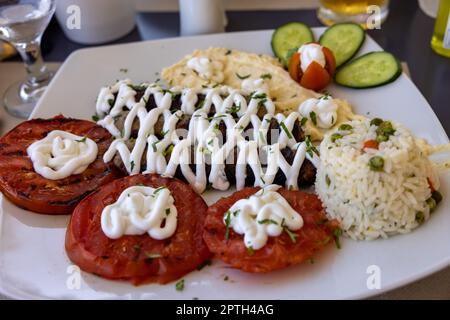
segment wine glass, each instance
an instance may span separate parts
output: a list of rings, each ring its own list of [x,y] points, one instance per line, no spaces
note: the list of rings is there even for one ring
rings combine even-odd
[[[41,38],[55,11],[55,0],[0,0],[0,38],[12,44],[20,54],[24,62],[28,76],[26,80],[21,82],[15,83],[8,88],[4,96],[4,101],[5,109],[11,114],[22,118],[26,118],[30,115],[34,108],[36,103],[45,90],[53,75],[47,68],[43,61],[40,48]]]

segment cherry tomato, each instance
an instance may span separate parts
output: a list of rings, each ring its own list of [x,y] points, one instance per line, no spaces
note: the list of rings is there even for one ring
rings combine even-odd
[[[322,89],[326,87],[331,80],[335,72],[336,68],[336,61],[334,55],[330,49],[322,46],[322,51],[324,55],[326,62],[324,68],[314,60],[303,73],[301,66],[301,57],[298,52],[294,53],[291,57],[288,66],[288,70],[291,78],[297,82],[302,86],[308,89],[317,91]]]

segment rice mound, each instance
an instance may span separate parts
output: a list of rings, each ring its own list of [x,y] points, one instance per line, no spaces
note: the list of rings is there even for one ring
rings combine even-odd
[[[392,122],[395,131],[387,141],[380,143],[378,149],[363,148],[365,140],[376,140],[377,135],[376,131],[378,127],[370,124],[371,119],[358,119],[347,123],[353,128],[349,130],[335,130],[326,135],[320,146],[320,155],[321,161],[317,171],[316,184],[316,190],[326,209],[329,218],[334,218],[339,221],[344,234],[356,240],[371,240],[381,237],[386,238],[392,235],[410,232],[430,217],[430,208],[425,201],[431,197],[430,182],[436,191],[439,187],[438,176],[425,150],[420,147],[415,138],[408,129],[397,123]],[[374,171],[368,163],[373,156],[381,156],[384,160],[384,166],[382,171]],[[333,134],[339,134],[343,137],[336,139],[336,135],[332,141]]]

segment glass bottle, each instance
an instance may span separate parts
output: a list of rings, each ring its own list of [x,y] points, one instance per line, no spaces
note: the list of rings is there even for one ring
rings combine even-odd
[[[431,42],[431,46],[434,51],[439,54],[450,58],[450,0],[441,0],[440,3],[435,25],[434,31]]]

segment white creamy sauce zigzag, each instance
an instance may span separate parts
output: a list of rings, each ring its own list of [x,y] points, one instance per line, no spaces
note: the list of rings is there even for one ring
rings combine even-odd
[[[136,93],[129,80],[122,80],[111,86],[102,88],[98,97],[96,108],[97,114],[103,118],[97,123],[105,128],[116,138],[110,146],[103,158],[105,162],[111,161],[118,152],[129,174],[140,173],[142,157],[146,156],[146,168],[143,173],[156,173],[173,178],[178,167],[188,182],[201,194],[210,182],[214,189],[225,190],[231,186],[225,175],[226,159],[234,149],[239,148],[236,162],[236,185],[238,190],[245,186],[246,164],[250,166],[255,176],[255,186],[266,186],[272,184],[278,169],[282,170],[287,178],[286,187],[298,189],[297,181],[301,167],[306,158],[316,165],[319,159],[313,152],[307,152],[307,144],[303,142],[297,143],[291,133],[296,121],[303,117],[296,111],[287,116],[276,113],[273,102],[267,95],[263,87],[252,94],[248,104],[245,97],[249,93],[223,86],[212,88],[197,89],[175,88],[164,90],[157,84],[142,84],[146,91],[139,101],[135,101]],[[284,124],[285,130],[281,130],[278,142],[268,146],[264,138],[267,132],[272,118]],[[176,124],[184,114],[191,115],[187,137],[181,139],[176,133]],[[131,150],[127,145],[131,138],[132,126],[136,118],[139,122],[139,130],[134,146]],[[181,93],[181,110],[172,113],[170,109],[172,104],[174,91]],[[163,139],[159,140],[154,131],[155,124],[160,116],[164,116]],[[286,146],[296,151],[292,166],[287,162],[281,152]],[[125,110],[129,111],[125,119],[123,133],[116,125],[115,118]],[[226,127],[227,138],[223,145],[219,144],[220,132],[217,127],[222,121]],[[251,123],[253,127],[253,137],[248,142],[243,135],[243,130]],[[157,107],[147,112],[145,105],[152,94]],[[260,148],[265,148],[267,152],[267,167],[261,165]],[[195,146],[195,172],[190,168],[191,146]],[[258,110],[263,104],[267,112],[262,120],[257,117]],[[208,177],[206,171],[206,154],[211,158],[211,170]],[[165,151],[170,145],[174,145],[169,162],[165,157]],[[204,95],[205,99],[201,106],[196,108],[199,95]],[[207,117],[213,105],[216,113],[211,117]],[[238,117],[234,119],[230,110],[237,113]]]

